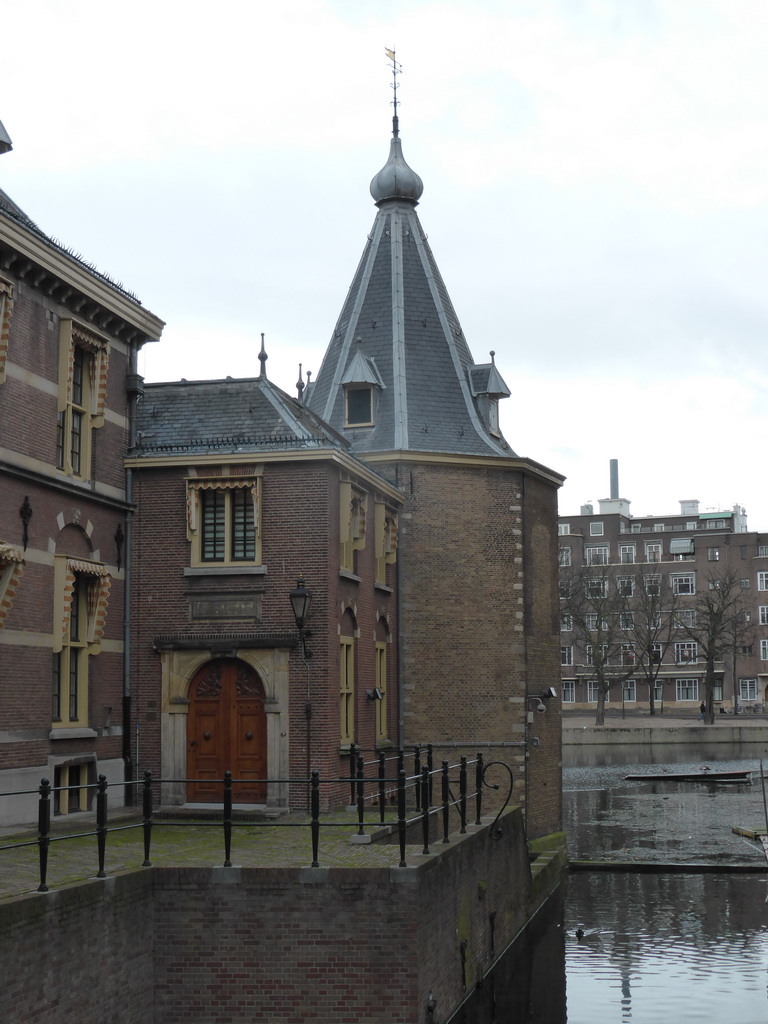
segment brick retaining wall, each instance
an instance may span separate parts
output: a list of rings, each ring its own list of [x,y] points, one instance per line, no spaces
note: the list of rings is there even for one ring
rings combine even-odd
[[[152,868],[45,894],[17,898],[0,906],[0,951],[4,968],[6,1005],[16,1008],[8,1021],[36,1020],[36,1024],[170,1024],[268,1020],[273,1024],[334,1020],[338,1024],[422,1024],[429,991],[435,994],[443,1021],[514,938],[558,880],[558,872],[549,870],[546,891],[532,884],[521,810],[517,807],[504,815],[502,839],[491,840],[488,825],[453,838],[449,845],[436,844],[430,856],[408,854],[413,866],[402,868]],[[466,990],[462,989],[461,942],[466,942],[464,971]],[[495,949],[491,954],[491,913],[495,913]]]

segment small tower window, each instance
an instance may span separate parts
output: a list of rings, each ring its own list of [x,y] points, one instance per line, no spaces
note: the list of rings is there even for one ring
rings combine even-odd
[[[373,421],[372,396],[372,387],[352,388],[347,387],[346,392],[346,425],[350,426],[359,425],[370,425]]]
[[[489,432],[495,436],[500,436],[499,423],[499,419],[498,400],[495,398],[490,398],[488,404],[488,424]]]

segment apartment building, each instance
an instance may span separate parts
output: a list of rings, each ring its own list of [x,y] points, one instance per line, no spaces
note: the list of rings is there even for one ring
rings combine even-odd
[[[746,512],[737,504],[729,511],[702,511],[697,500],[681,501],[679,512],[663,516],[633,517],[628,500],[615,496],[581,508],[577,516],[560,516],[558,525],[561,584],[561,672],[564,709],[594,709],[598,700],[595,643],[599,643],[613,681],[606,695],[606,706],[628,710],[654,702],[657,712],[669,708],[696,709],[705,698],[705,654],[696,636],[697,616],[701,617],[702,594],[730,583],[737,624],[735,639],[721,645],[715,662],[714,711],[725,713],[741,707],[745,713],[761,710],[767,699],[768,675],[768,535],[748,530]],[[598,623],[597,603],[585,616],[587,629],[577,630],[569,604],[569,582],[576,574],[586,582],[585,592],[607,598],[612,590],[618,601],[612,607],[613,624]],[[637,628],[637,595],[668,595],[663,603],[675,607],[666,630],[654,611],[658,633]],[[590,626],[595,626],[594,643],[588,643]]]

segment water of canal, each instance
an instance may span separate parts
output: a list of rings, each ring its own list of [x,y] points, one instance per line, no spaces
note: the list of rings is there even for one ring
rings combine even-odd
[[[587,748],[588,752],[567,748],[564,775],[565,816],[571,859],[614,860],[663,865],[702,864],[719,870],[704,872],[593,871],[572,873],[560,893],[542,911],[523,940],[518,942],[453,1021],[458,1024],[656,1024],[665,1020],[703,1024],[766,1024],[768,1011],[768,874],[727,871],[729,865],[760,868],[766,861],[758,845],[733,833],[731,827],[765,828],[762,788],[756,775],[753,785],[696,784],[652,780],[628,783],[623,776],[632,773],[695,770],[706,764],[715,769],[757,768],[767,752],[755,745],[710,748],[686,745],[649,748]]]

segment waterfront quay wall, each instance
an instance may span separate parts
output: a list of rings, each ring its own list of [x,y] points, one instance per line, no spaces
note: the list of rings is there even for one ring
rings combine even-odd
[[[267,1020],[274,1024],[333,1021],[337,1024],[423,1024],[431,991],[437,1020],[445,1020],[470,992],[558,884],[564,861],[563,848],[537,841],[538,857],[530,864],[521,811],[515,807],[502,817],[500,838],[492,839],[490,825],[472,827],[424,856],[409,848],[409,867],[242,868],[152,867],[45,893],[16,897],[0,905],[0,954],[3,961],[5,1020],[54,1024],[173,1024]]]
[[[624,725],[611,721],[602,727],[591,725],[566,725],[563,729],[563,745],[568,746],[662,744],[699,744],[703,743],[737,747],[741,744],[768,744],[768,725],[761,724],[737,725],[726,724],[716,720],[714,725],[689,724],[652,726],[635,723]]]

